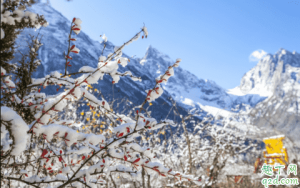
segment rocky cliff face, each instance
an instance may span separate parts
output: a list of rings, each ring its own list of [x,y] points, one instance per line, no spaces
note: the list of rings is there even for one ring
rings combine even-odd
[[[256,66],[244,75],[242,79],[239,87],[243,93],[255,93],[268,96],[272,94],[279,84],[283,81],[285,81],[290,78],[296,81],[296,76],[300,67],[300,54],[296,52],[292,53],[284,49],[280,49],[278,52],[273,55],[272,54],[268,54],[261,60],[259,62]]]

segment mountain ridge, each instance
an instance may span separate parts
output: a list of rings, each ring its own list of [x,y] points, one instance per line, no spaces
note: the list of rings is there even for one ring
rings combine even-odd
[[[281,78],[287,77],[288,78],[293,78],[295,81],[296,77],[297,69],[300,68],[300,54],[296,52],[291,52],[282,48],[274,54],[268,54],[258,62],[258,64],[245,74],[241,80],[241,84],[236,88],[239,88],[243,94],[247,94],[252,93],[250,94],[255,94],[259,93],[264,96],[268,96],[272,95],[272,94],[279,83]]]
[[[179,67],[175,68],[175,75],[169,79],[168,83],[162,85],[165,91],[163,95],[153,103],[152,110],[152,116],[161,119],[163,114],[167,114],[173,105],[168,98],[173,97],[183,109],[183,114],[189,109],[196,107],[216,116],[220,115],[224,117],[230,116],[235,114],[242,110],[253,107],[257,104],[266,99],[269,95],[262,95],[258,92],[250,92],[251,88],[246,93],[245,91],[248,82],[251,82],[251,70],[258,70],[256,67],[264,63],[259,63],[243,76],[244,84],[240,85],[234,90],[226,90],[213,81],[201,79],[188,71]],[[169,66],[175,62],[170,57],[150,45],[142,58],[132,58],[125,54],[122,56],[130,58],[130,62],[125,68],[119,67],[119,72],[131,71],[133,75],[142,78],[142,82],[137,82],[128,77],[122,77],[118,84],[113,85],[111,77],[106,75],[102,81],[94,87],[111,97],[120,98],[127,98],[137,104],[141,103],[146,98],[146,90],[151,89],[155,83],[155,78],[166,71]],[[40,14],[43,14],[50,24],[47,28],[44,28],[39,31],[43,37],[42,43],[45,45],[40,48],[38,53],[42,63],[34,75],[36,77],[42,77],[53,71],[57,71],[64,72],[64,65],[65,61],[63,53],[68,48],[67,41],[71,23],[63,15],[46,4],[39,3],[34,5],[31,9]],[[76,35],[77,40],[74,44],[81,50],[79,54],[72,55],[73,59],[71,62],[72,67],[68,68],[68,72],[75,72],[82,66],[87,66],[96,67],[98,62],[98,58],[101,54],[103,49],[103,44],[90,38],[83,32],[84,30],[78,35]],[[31,31],[33,30],[28,29],[23,31],[18,39],[18,43],[22,45],[20,49],[26,50],[23,44]],[[102,54],[106,56],[113,51],[115,45],[108,41],[105,49]],[[295,61],[283,55],[272,60],[289,60],[289,63]],[[267,58],[271,59],[271,53],[259,62],[269,61]],[[296,68],[292,67],[292,68],[283,69],[289,71]],[[160,107],[161,104],[166,105],[164,109]],[[170,117],[176,116],[171,113]],[[266,79],[270,77],[267,73]],[[286,52],[289,55],[294,53]],[[298,63],[298,59],[294,60]],[[46,91],[50,93],[54,91]],[[114,96],[110,95],[114,92]],[[281,74],[282,71],[277,71]],[[243,91],[239,88],[244,88]],[[247,78],[245,76],[250,74]]]

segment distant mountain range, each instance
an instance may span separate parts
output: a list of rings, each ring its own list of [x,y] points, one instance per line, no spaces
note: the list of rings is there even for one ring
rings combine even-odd
[[[173,97],[181,107],[181,111],[184,115],[188,109],[195,107],[203,109],[206,112],[217,116],[219,115],[224,117],[229,116],[247,108],[252,108],[260,102],[271,96],[281,81],[296,80],[300,69],[300,54],[295,52],[292,53],[281,48],[275,55],[268,54],[252,69],[243,76],[240,86],[230,90],[226,90],[219,86],[214,82],[210,80],[205,80],[198,78],[194,75],[181,67],[175,68],[175,75],[169,79],[168,83],[162,86],[165,91],[162,97],[155,101],[151,108],[152,116],[158,119],[164,118],[168,113],[172,106],[169,98]],[[112,79],[107,75],[96,87],[104,94],[110,94],[114,91],[114,98],[127,98],[138,105],[145,99],[146,95],[145,91],[153,87],[157,76],[165,72],[169,66],[173,64],[174,60],[153,47],[149,46],[144,57],[138,58],[132,58],[124,53],[123,56],[128,57],[130,61],[126,68],[120,67],[119,72],[131,71],[134,76],[142,77],[142,82],[134,81],[129,77],[122,77],[118,84],[112,85]],[[38,52],[42,63],[34,77],[42,77],[56,70],[64,73],[64,53],[67,49],[67,40],[71,22],[60,13],[47,4],[39,3],[34,5],[30,9],[37,13],[44,15],[49,24],[49,26],[40,30],[43,45]],[[74,37],[78,39],[74,44],[80,49],[80,53],[72,56],[71,67],[67,69],[70,72],[76,72],[82,66],[87,66],[96,67],[103,48],[103,44],[93,40],[83,32]],[[28,34],[32,33],[32,29],[27,29],[22,32],[18,38],[18,42],[20,51],[26,51],[26,42],[29,38]],[[106,56],[113,51],[114,45],[109,40],[103,54]],[[173,117],[175,113],[171,112],[169,119]],[[54,91],[46,91],[51,94]],[[20,57],[16,56],[15,61]]]

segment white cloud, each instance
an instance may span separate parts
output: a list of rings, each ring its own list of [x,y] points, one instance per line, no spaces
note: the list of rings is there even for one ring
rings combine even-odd
[[[268,53],[263,50],[257,50],[253,52],[252,52],[250,56],[249,55],[249,60],[252,61],[258,61],[264,57],[264,56]]]

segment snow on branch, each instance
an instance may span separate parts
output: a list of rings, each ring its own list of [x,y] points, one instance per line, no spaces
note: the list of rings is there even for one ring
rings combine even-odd
[[[142,79],[132,75],[130,71],[122,73],[118,72],[119,65],[126,67],[131,60],[121,55],[125,46],[138,39],[143,32],[143,38],[148,36],[147,28],[143,27],[139,32],[121,46],[115,46],[112,53],[107,56],[100,56],[96,67],[82,66],[77,73],[69,73],[66,69],[71,66],[71,53],[78,54],[80,50],[80,44],[73,44],[76,40],[71,33],[80,34],[82,21],[78,18],[73,18],[68,39],[68,51],[64,54],[65,64],[65,73],[54,71],[42,78],[33,78],[26,88],[32,88],[28,95],[20,97],[18,90],[7,94],[13,97],[15,102],[31,112],[35,120],[28,125],[23,120],[12,108],[1,106],[1,143],[3,158],[1,164],[6,170],[4,178],[14,183],[18,182],[22,185],[26,184],[36,187],[43,185],[48,185],[57,187],[76,186],[94,187],[98,184],[106,184],[113,180],[110,172],[123,173],[129,175],[137,182],[144,178],[143,173],[156,174],[162,177],[174,177],[184,181],[195,181],[193,176],[174,171],[158,161],[151,147],[143,145],[138,141],[143,133],[161,128],[167,125],[177,125],[172,121],[167,119],[157,122],[143,107],[148,102],[154,101],[164,93],[160,84],[167,82],[170,77],[174,75],[173,68],[178,66],[181,59],[177,59],[175,63],[166,70],[165,74],[158,77],[154,88],[150,90],[134,116],[127,112],[120,113],[111,108],[115,107],[107,101],[103,95],[99,96],[91,89],[93,84],[98,84],[104,75],[110,75],[112,79],[112,84],[117,84],[122,76],[129,76],[137,82]],[[5,70],[1,67],[2,82],[1,87],[10,88],[15,88],[14,82]],[[57,94],[50,95],[40,92],[47,87],[56,90]],[[10,20],[9,13],[5,13],[5,18]],[[102,128],[100,132],[96,132],[96,127]],[[144,109],[147,115],[140,113]],[[35,15],[27,14],[33,19]],[[18,156],[16,160],[11,156]],[[80,77],[74,77],[78,73]],[[104,37],[105,43],[108,38]],[[85,102],[87,106],[82,106]]]
[[[7,151],[9,149],[8,142],[5,141],[7,137],[8,136],[4,133],[9,133],[9,135],[13,140],[13,144],[12,149],[10,153],[12,155],[19,155],[24,151],[26,150],[27,142],[29,137],[28,136],[27,131],[29,130],[28,126],[20,116],[13,110],[7,107],[3,106],[1,108],[1,145],[4,148],[3,151]],[[5,145],[2,145],[2,139],[4,144]]]

